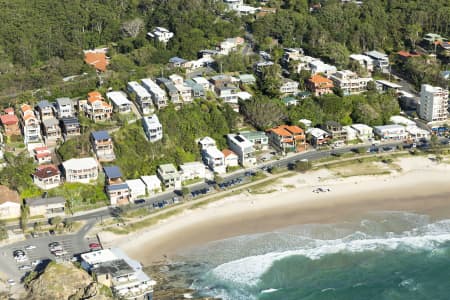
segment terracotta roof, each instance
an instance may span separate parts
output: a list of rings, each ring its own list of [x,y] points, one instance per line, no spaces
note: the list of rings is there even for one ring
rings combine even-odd
[[[93,66],[98,70],[103,72],[106,71],[106,67],[108,64],[107,58],[105,53],[87,52],[86,51],[84,61],[88,64]]]
[[[317,75],[313,75],[309,80],[311,82],[315,84],[316,85],[324,85],[325,83],[325,86],[333,87],[333,82],[329,79],[320,75],[316,74]]]
[[[2,204],[8,201],[11,202],[19,203],[20,205],[20,199],[19,194],[15,191],[10,189],[6,186],[2,185],[0,185],[0,204]]]
[[[36,158],[41,159],[39,158],[51,157],[51,153],[45,152],[41,152],[43,153],[38,153],[34,156],[36,156]]]
[[[5,125],[13,125],[18,123],[18,118],[14,115],[10,115],[6,114],[1,116],[0,117],[1,123]]]
[[[232,154],[236,155],[232,150],[228,149],[223,149],[222,152],[224,155],[224,157],[227,157]]]
[[[403,57],[417,57],[421,55],[417,53],[412,53],[407,51],[401,50],[402,51],[398,51],[397,54]]]
[[[31,106],[27,104],[22,104],[21,107],[21,111],[24,112],[32,110]]]
[[[297,134],[302,134],[305,132],[300,127],[296,126],[280,125],[280,126],[270,129],[269,130],[280,136],[286,137],[290,137]]]
[[[36,153],[42,151],[49,151],[48,147],[44,146],[42,147],[38,147],[34,148],[34,150]]]
[[[38,167],[37,166],[34,176],[41,178],[45,178],[54,177],[52,176],[60,175],[60,172],[55,165],[42,165]]]
[[[22,118],[26,121],[32,118],[37,120],[36,116],[33,114],[30,114],[26,115]]]

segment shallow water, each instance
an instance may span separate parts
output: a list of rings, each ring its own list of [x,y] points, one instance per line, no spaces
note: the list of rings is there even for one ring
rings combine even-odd
[[[193,281],[192,285],[200,295],[221,297],[225,299],[398,299],[450,299],[450,220],[431,221],[428,216],[401,212],[378,212],[367,215],[360,219],[338,224],[311,224],[291,227],[271,232],[241,236],[214,242],[183,252],[177,259],[185,264],[176,270],[181,275]]]

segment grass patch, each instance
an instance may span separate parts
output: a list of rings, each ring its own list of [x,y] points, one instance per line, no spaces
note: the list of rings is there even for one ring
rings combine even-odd
[[[248,192],[251,194],[257,195],[260,194],[268,194],[273,193],[277,191],[276,189],[264,189],[254,190],[252,189]]]
[[[149,215],[149,210],[146,208],[140,208],[136,210],[130,210],[123,213],[122,216],[125,218],[132,218],[141,217]]]
[[[347,164],[335,164],[332,166],[328,166],[329,169],[337,175],[344,177],[362,176],[373,175],[384,175],[392,173],[389,166],[383,166],[374,162],[375,161],[355,161],[347,162]]]
[[[284,188],[289,189],[294,189],[295,187],[295,185],[291,184],[290,184],[283,185]]]
[[[187,180],[186,180],[182,182],[182,185],[185,186],[197,183],[199,183],[204,181],[204,179],[200,178],[195,178]]]

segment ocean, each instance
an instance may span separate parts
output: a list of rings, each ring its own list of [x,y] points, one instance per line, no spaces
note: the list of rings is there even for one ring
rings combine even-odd
[[[209,296],[233,300],[246,300],[259,299],[263,300],[336,299],[348,300],[359,299],[450,299],[450,219],[433,221],[429,216],[402,212],[375,212],[358,219],[336,224],[310,224],[290,227],[270,232],[235,237],[214,242],[182,252],[176,260],[179,267],[175,269],[178,274],[189,280],[191,287],[198,291],[198,296]]]

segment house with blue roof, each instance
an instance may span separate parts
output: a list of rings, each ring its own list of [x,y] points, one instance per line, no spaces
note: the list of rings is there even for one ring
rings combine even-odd
[[[176,56],[169,59],[169,62],[170,66],[175,67],[183,67],[186,62],[187,64],[187,60],[184,59]]]
[[[115,156],[112,139],[107,131],[96,131],[91,133],[90,138],[91,145],[94,152],[100,162],[107,162],[115,160]]]
[[[105,178],[106,182],[105,191],[110,201],[110,204],[114,206],[119,205],[124,205],[129,203],[131,195],[130,189],[127,183],[123,180],[121,171],[119,167],[115,166],[104,166],[103,170],[105,174]]]
[[[51,119],[55,117],[55,109],[53,105],[47,100],[42,100],[38,102],[36,107],[39,114],[40,120],[43,121],[49,119]]]

